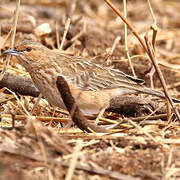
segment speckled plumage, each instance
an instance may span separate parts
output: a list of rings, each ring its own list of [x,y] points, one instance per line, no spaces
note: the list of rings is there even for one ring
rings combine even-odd
[[[25,41],[20,44],[13,50],[8,50],[3,53],[8,54],[16,55],[21,64],[22,64],[29,73],[36,86],[47,100],[51,104],[63,108],[65,108],[60,95],[56,86],[56,82],[57,76],[63,76],[66,80],[71,90],[72,95],[74,96],[78,105],[82,111],[86,115],[90,115],[97,114],[100,110],[109,106],[110,99],[116,96],[121,95],[133,93],[142,93],[149,94],[161,97],[164,97],[163,93],[158,91],[147,88],[142,84],[143,80],[135,78],[124,73],[118,70],[111,67],[107,67],[94,63],[90,60],[84,58],[78,57],[68,56],[54,51],[47,48],[41,44],[37,42],[31,41]],[[80,97],[77,100],[76,97]]]

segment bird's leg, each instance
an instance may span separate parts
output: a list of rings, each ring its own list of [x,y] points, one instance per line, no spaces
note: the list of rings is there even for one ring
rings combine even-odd
[[[35,103],[31,111],[31,114],[33,114],[35,109],[36,109],[38,105],[41,98],[42,98],[42,94],[40,93],[36,101],[35,102]]]
[[[102,108],[99,113],[96,119],[95,120],[95,124],[98,125],[99,121],[99,120],[102,116],[104,113],[106,109],[107,108]]]

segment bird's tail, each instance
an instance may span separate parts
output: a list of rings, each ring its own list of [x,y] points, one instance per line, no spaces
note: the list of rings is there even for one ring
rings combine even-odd
[[[164,92],[163,94],[162,92],[149,88],[143,87],[141,91],[141,88],[139,91],[142,93],[152,95],[163,98],[165,98]],[[173,102],[178,103],[180,103],[180,100],[175,98],[171,97],[173,101]]]

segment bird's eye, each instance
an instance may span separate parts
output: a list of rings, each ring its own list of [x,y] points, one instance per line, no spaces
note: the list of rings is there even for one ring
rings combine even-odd
[[[29,52],[33,49],[31,47],[27,47],[26,50],[28,52]]]

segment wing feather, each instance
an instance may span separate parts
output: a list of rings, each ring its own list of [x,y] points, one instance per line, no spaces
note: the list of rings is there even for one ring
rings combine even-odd
[[[93,63],[93,61],[82,58],[76,57],[76,58],[64,55],[62,55],[61,59],[64,58],[64,61],[61,62],[64,63],[64,67],[68,68],[64,68],[62,73],[66,80],[70,83],[76,84],[76,85],[80,88],[78,89],[95,91],[105,89],[111,89],[121,87],[128,87],[132,86],[141,85],[144,81],[126,74],[121,71],[117,69],[113,69],[112,67],[108,67]]]

